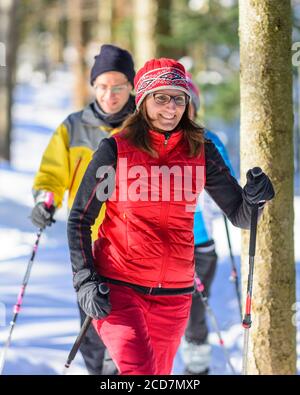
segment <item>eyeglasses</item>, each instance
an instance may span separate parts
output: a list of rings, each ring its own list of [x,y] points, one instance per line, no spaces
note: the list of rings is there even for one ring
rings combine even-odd
[[[183,95],[172,96],[167,94],[157,93],[153,93],[152,95],[154,99],[155,102],[160,105],[164,105],[170,103],[171,100],[175,100],[174,101],[177,106],[183,106],[187,105],[189,101],[189,97],[188,96],[183,94]]]
[[[127,88],[128,86],[128,82],[126,82],[126,83],[118,85],[113,86],[111,87],[107,87],[107,86],[102,84],[96,85],[95,84],[95,88],[98,92],[99,93],[103,95],[108,91],[109,91],[113,94],[120,94],[124,92]]]

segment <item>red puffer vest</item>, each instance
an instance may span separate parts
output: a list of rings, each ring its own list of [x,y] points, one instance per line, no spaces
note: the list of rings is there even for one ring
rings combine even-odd
[[[193,286],[194,282],[194,242],[193,231],[194,211],[198,196],[205,184],[205,169],[204,146],[198,157],[188,157],[188,143],[184,140],[182,131],[172,133],[169,138],[158,132],[150,131],[151,145],[159,155],[155,159],[147,153],[140,150],[123,137],[123,133],[113,136],[117,143],[118,155],[115,190],[113,196],[107,201],[105,218],[99,229],[99,238],[95,244],[94,252],[96,269],[102,275],[109,278],[147,287],[181,288]]]

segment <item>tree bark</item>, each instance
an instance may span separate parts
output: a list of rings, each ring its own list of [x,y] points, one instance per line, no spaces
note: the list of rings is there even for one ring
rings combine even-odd
[[[17,0],[2,0],[0,4],[0,41],[1,49],[0,70],[0,160],[2,159],[10,161],[10,148],[11,140],[12,118],[11,110],[12,106],[12,98],[15,81],[16,56],[18,41],[18,32],[15,26],[18,26],[17,19],[17,8],[19,1]]]
[[[155,57],[156,50],[155,49],[155,28],[157,15],[157,11],[156,2],[152,0],[134,0],[134,55],[136,70],[143,66],[146,61],[150,59]]]
[[[86,73],[85,60],[85,50],[83,42],[82,12],[82,0],[68,0],[68,41],[74,49],[74,57],[72,67],[73,67],[74,79],[73,103],[76,110],[80,110],[86,103],[88,96],[88,82]]]
[[[294,217],[293,208],[293,123],[292,92],[291,35],[292,26],[290,0],[275,1],[271,0],[239,0],[240,20],[241,92],[241,174],[245,175],[246,171],[253,166],[260,166],[270,177],[274,185],[276,193],[275,199],[266,206],[258,228],[254,275],[252,313],[253,322],[250,331],[248,374],[296,374],[296,329],[292,322],[295,299],[295,274],[293,228]],[[248,254],[249,232],[243,232],[242,261],[242,271],[244,288],[243,295],[245,295],[245,283],[248,272]]]
[[[98,3],[98,23],[97,36],[100,46],[103,44],[108,44],[112,42],[112,31],[113,9],[113,0],[98,0],[97,5]]]
[[[62,8],[60,2],[52,4],[52,7],[49,7],[48,14],[46,18],[47,28],[48,31],[51,35],[51,41],[49,44],[49,59],[51,64],[55,65],[63,61],[63,44],[62,37],[60,33],[60,21],[62,12]]]
[[[156,57],[167,57],[176,58],[176,55],[174,55],[175,50],[168,45],[164,42],[166,37],[172,37],[171,15],[173,0],[156,0],[157,4],[157,10],[158,8],[157,14],[156,27],[155,32],[156,30]]]

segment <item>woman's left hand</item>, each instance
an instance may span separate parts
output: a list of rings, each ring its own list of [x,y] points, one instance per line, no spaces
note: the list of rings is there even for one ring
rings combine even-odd
[[[252,205],[262,202],[268,201],[274,198],[275,192],[271,181],[267,175],[263,172],[257,172],[257,170],[262,170],[258,168],[248,170],[246,177],[247,177],[247,182],[243,189],[244,193],[244,197],[247,202]],[[256,170],[256,175],[255,173]]]

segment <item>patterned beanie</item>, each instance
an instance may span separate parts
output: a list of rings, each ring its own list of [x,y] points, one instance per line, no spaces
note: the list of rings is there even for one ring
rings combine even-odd
[[[191,96],[192,104],[194,105],[196,112],[198,112],[200,108],[200,92],[198,86],[194,83],[192,79],[192,75],[188,72],[186,72],[186,77],[187,81]]]
[[[144,66],[138,71],[134,79],[134,85],[136,93],[136,97],[135,100],[137,109],[138,109],[145,97],[149,94],[162,89],[172,89],[180,90],[185,93],[190,97],[191,95],[186,78],[186,73],[183,65],[174,59],[162,58],[158,59],[152,59],[146,62]]]

